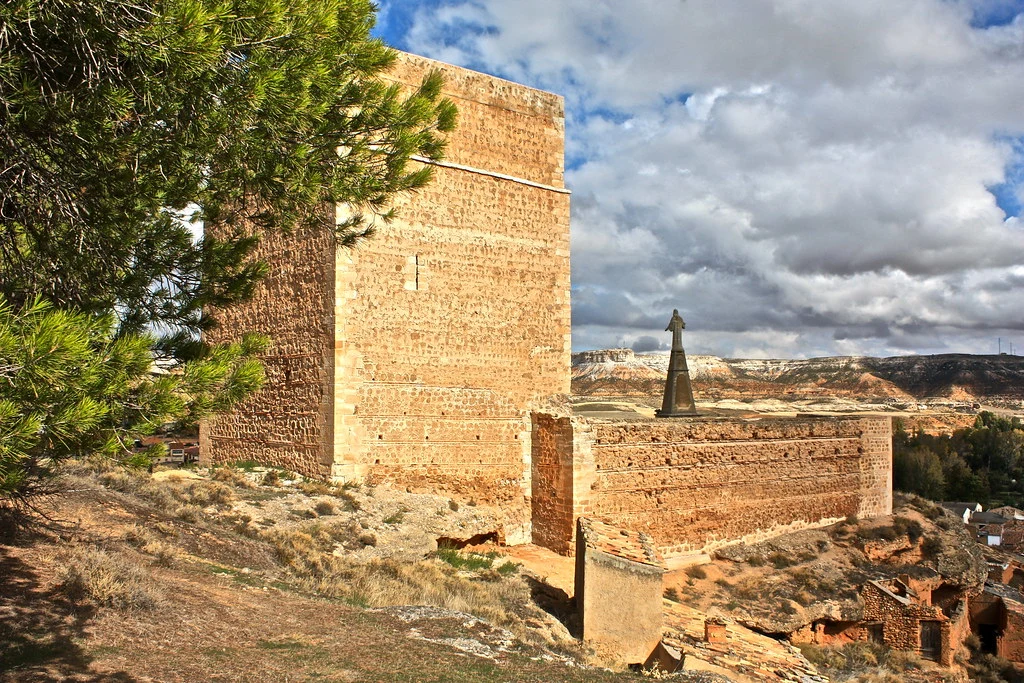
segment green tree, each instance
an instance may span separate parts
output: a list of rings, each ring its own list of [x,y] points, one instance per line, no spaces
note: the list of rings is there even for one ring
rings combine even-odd
[[[439,97],[441,78],[432,73],[417,91],[408,93],[380,78],[393,62],[394,52],[368,35],[375,18],[370,0],[10,0],[0,5],[0,210],[0,279],[2,291],[16,308],[42,295],[57,305],[100,314],[116,313],[119,333],[158,329],[166,338],[163,349],[180,355],[197,350],[188,340],[214,322],[203,312],[247,297],[265,267],[248,259],[260,233],[323,220],[325,203],[346,202],[357,209],[353,219],[338,228],[339,239],[348,244],[371,231],[374,219],[386,218],[393,194],[423,186],[431,178],[430,166],[409,163],[414,154],[437,160],[444,151],[443,133],[455,126],[455,106]],[[195,241],[187,221],[219,223],[228,239]]]
[[[70,454],[119,451],[127,437],[168,419],[181,420],[226,407],[260,385],[261,375],[248,359],[263,347],[256,340],[212,350],[200,341],[200,333],[216,324],[210,312],[248,297],[267,267],[250,257],[261,235],[324,221],[329,206],[340,201],[353,207],[353,218],[336,229],[340,243],[349,244],[370,233],[376,220],[389,220],[392,198],[429,182],[431,168],[412,159],[440,159],[457,114],[451,102],[440,97],[441,78],[431,73],[418,89],[404,90],[382,78],[396,54],[370,35],[375,9],[370,0],[8,0],[0,5],[0,318],[7,340],[0,351],[0,498],[25,494],[54,463]],[[153,378],[147,369],[156,356],[183,363],[175,373]],[[194,237],[194,227],[214,222],[222,238]]]
[[[911,448],[900,448],[894,449],[893,463],[893,486],[899,490],[914,493],[932,500],[942,500],[945,492],[945,481],[942,464],[939,456],[926,447],[918,446]]]
[[[150,434],[169,421],[193,421],[217,410],[227,409],[263,383],[263,368],[252,356],[264,348],[267,340],[248,335],[241,343],[216,347],[205,359],[186,364],[181,372],[150,376],[152,338],[136,335],[115,336],[115,318],[56,310],[41,299],[17,312],[0,298],[0,502],[27,503],[35,494],[46,492],[53,471],[65,458],[98,454],[116,457],[125,454],[136,435]]]

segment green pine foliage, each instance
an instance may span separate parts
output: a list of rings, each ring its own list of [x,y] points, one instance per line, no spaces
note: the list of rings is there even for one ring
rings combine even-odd
[[[203,312],[246,298],[266,267],[249,259],[259,234],[323,220],[327,203],[344,202],[353,207],[353,219],[338,227],[339,240],[349,245],[372,230],[374,221],[388,219],[394,194],[423,186],[431,177],[430,167],[409,162],[413,154],[437,160],[444,153],[444,132],[455,127],[455,105],[440,97],[441,77],[432,73],[414,93],[379,78],[395,60],[394,52],[368,35],[375,18],[370,0],[11,0],[0,5],[0,223],[0,280],[8,300],[18,307],[41,295],[61,306],[117,315],[120,329],[138,332],[158,326],[174,349],[214,322]],[[218,223],[225,238],[193,240],[192,222]]]
[[[170,422],[192,422],[217,410],[225,410],[263,384],[263,366],[252,357],[266,348],[267,340],[251,335],[239,343],[218,347],[205,359],[188,363],[176,372],[153,374],[152,338],[140,335],[116,336],[113,316],[100,317],[60,310],[40,300],[18,311],[0,298],[0,501],[26,502],[36,493],[47,492],[54,469],[66,458],[102,455],[116,459],[129,459],[135,437],[152,433]]]
[[[336,228],[339,242],[347,246],[372,233],[375,222],[390,220],[393,197],[429,182],[432,168],[412,158],[441,159],[445,134],[456,125],[456,107],[440,95],[441,77],[431,73],[418,89],[403,88],[382,78],[396,54],[370,35],[376,9],[370,0],[7,0],[0,4],[0,472],[0,500],[23,500],[46,486],[47,476],[64,457],[97,453],[121,458],[134,438],[168,422],[185,422],[230,407],[260,386],[264,374],[256,359],[267,341],[251,336],[236,344],[210,349],[200,334],[216,325],[215,312],[249,297],[268,267],[251,256],[261,236],[331,219],[335,202],[349,205],[352,218]],[[204,234],[197,226],[214,224],[219,238]],[[151,374],[155,359],[171,372]]]

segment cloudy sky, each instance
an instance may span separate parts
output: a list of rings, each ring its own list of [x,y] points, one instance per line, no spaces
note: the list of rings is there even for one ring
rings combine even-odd
[[[1024,0],[382,0],[377,32],[396,47],[562,94],[567,107],[566,182],[572,190],[573,349],[616,347],[652,348],[671,339],[663,330],[674,307],[687,319],[686,351],[736,357],[802,357],[845,354],[996,353],[998,337],[1024,354],[1024,53]]]

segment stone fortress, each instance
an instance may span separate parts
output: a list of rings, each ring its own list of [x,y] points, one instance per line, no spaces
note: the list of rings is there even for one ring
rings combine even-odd
[[[573,552],[577,518],[585,516],[650,534],[665,559],[710,550],[729,541],[757,539],[801,527],[826,524],[853,514],[864,517],[892,512],[890,419],[862,417],[745,420],[713,417],[601,419],[573,415],[570,406],[570,350],[569,193],[563,183],[564,113],[562,97],[404,53],[389,76],[412,89],[430,68],[443,71],[446,93],[459,107],[459,126],[450,136],[446,161],[435,164],[435,180],[425,189],[398,199],[398,219],[352,249],[335,246],[332,223],[345,217],[345,207],[325,209],[322,228],[264,240],[260,256],[271,264],[270,274],[250,303],[223,312],[212,341],[231,340],[247,330],[269,334],[275,343],[265,358],[268,386],[231,414],[211,420],[201,426],[201,458],[206,462],[251,460],[326,479],[358,480],[447,495],[501,510],[505,543],[533,542],[561,553]]]

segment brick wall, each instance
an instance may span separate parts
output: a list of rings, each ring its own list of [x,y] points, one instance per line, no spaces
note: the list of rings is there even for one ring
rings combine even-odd
[[[620,421],[574,420],[574,516],[589,515],[625,528],[641,530],[652,535],[665,556],[704,552],[734,540],[761,540],[789,530],[833,521],[852,515],[869,516],[891,512],[891,486],[888,476],[891,446],[879,436],[889,428],[889,418],[802,418],[747,421],[721,419]]]

